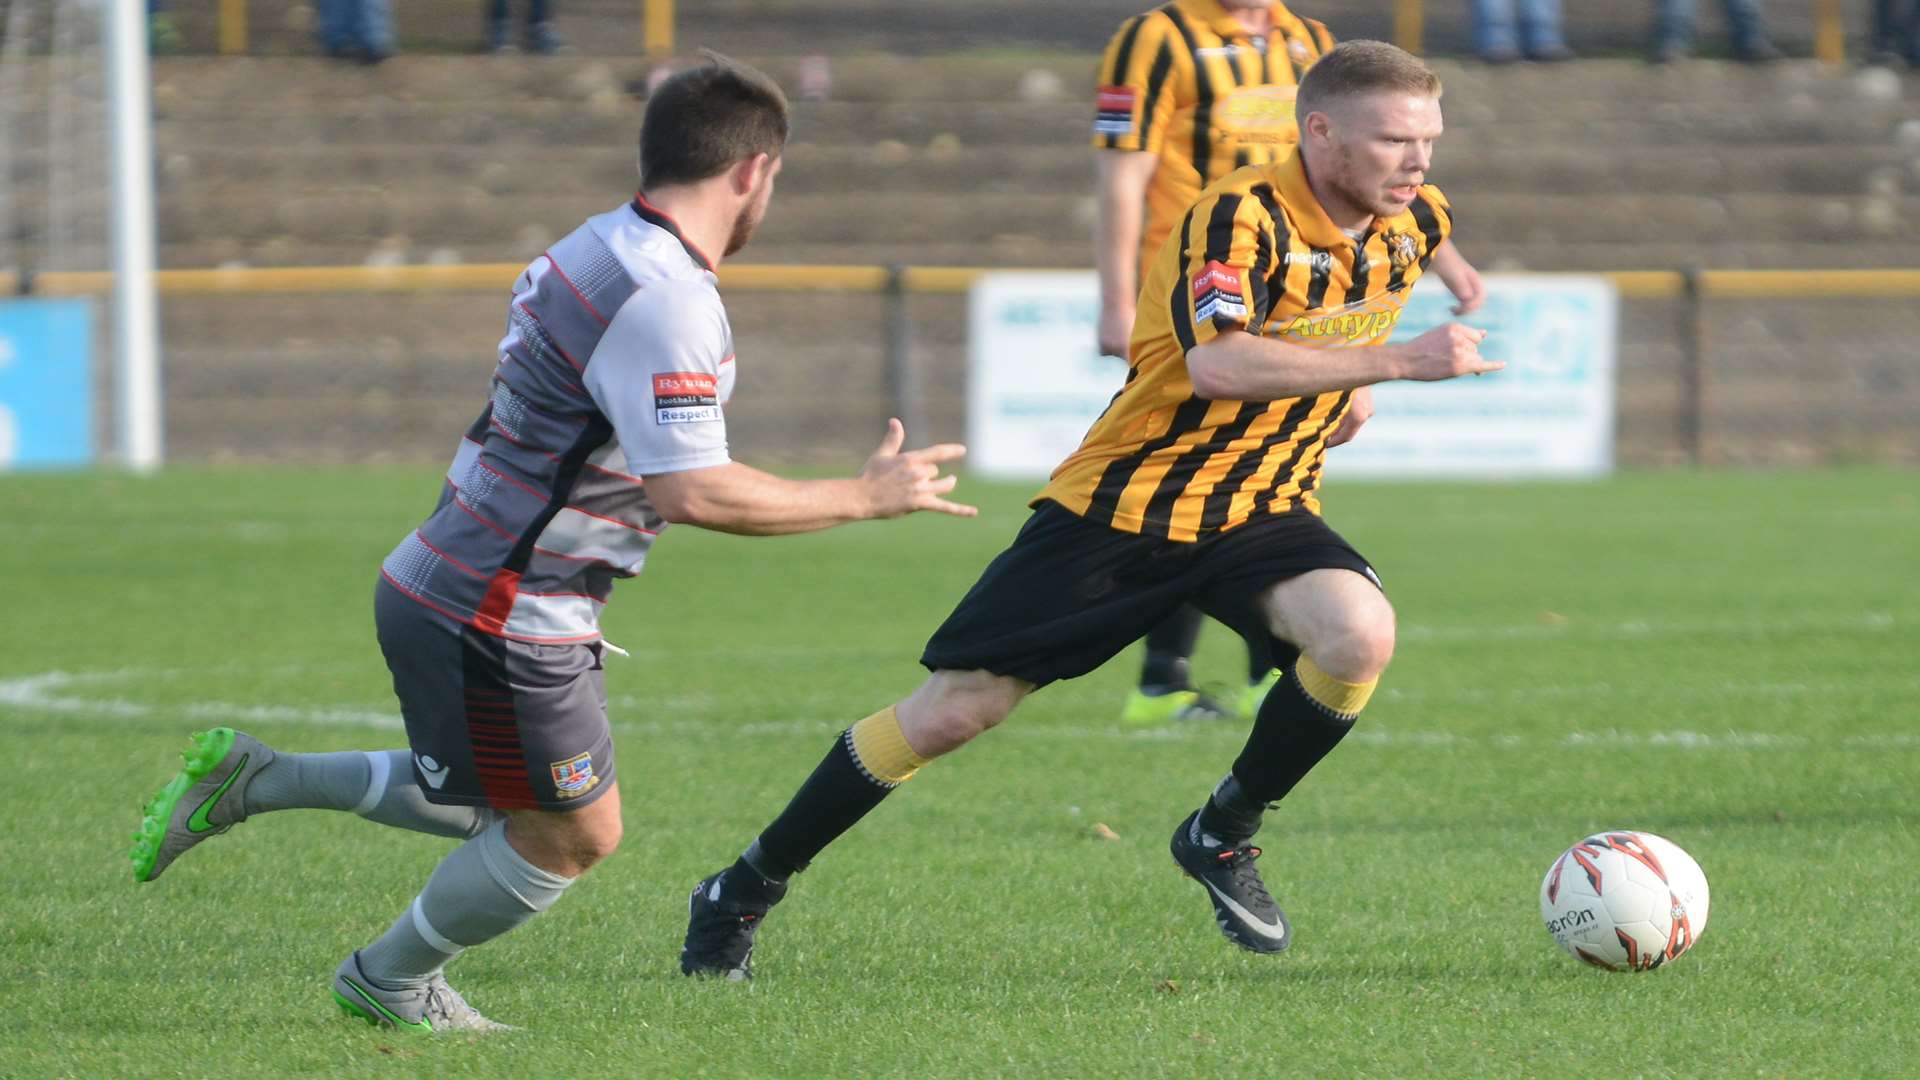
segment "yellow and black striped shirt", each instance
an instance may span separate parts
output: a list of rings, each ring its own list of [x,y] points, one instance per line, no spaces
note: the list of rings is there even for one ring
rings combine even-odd
[[[1124,531],[1187,541],[1298,507],[1318,514],[1317,485],[1327,437],[1346,413],[1350,390],[1269,402],[1202,399],[1195,394],[1186,363],[1186,352],[1224,332],[1249,332],[1319,349],[1382,345],[1398,321],[1408,292],[1454,225],[1450,206],[1436,187],[1423,185],[1409,209],[1351,237],[1330,220],[1313,195],[1297,150],[1277,163],[1238,170],[1205,191],[1159,250],[1148,272],[1130,342],[1128,379],[1076,451],[1058,467],[1037,499],[1052,499],[1079,515]]]
[[[1160,158],[1149,186],[1140,260],[1142,268],[1202,189],[1238,167],[1276,161],[1299,140],[1293,102],[1299,78],[1334,42],[1323,24],[1293,15],[1282,3],[1271,4],[1272,28],[1264,35],[1249,34],[1217,0],[1174,0],[1125,22],[1108,46],[1100,70],[1093,143],[1096,148],[1152,152]]]

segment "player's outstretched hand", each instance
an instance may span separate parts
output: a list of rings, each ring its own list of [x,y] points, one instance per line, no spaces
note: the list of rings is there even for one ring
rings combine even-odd
[[[1476,375],[1503,369],[1506,364],[1487,360],[1479,354],[1478,348],[1487,331],[1449,322],[1420,335],[1403,347],[1399,378],[1422,381],[1438,381],[1471,374]]]
[[[957,482],[957,475],[940,475],[940,465],[963,458],[967,450],[962,444],[939,444],[903,453],[904,428],[899,418],[889,419],[886,436],[861,471],[860,477],[868,485],[873,503],[873,517],[892,518],[916,511],[935,511],[963,517],[974,517],[978,512],[975,507],[950,501],[942,497],[953,490]]]

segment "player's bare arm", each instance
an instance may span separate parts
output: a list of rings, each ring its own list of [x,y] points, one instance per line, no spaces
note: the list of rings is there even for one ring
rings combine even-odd
[[[1196,395],[1209,400],[1278,400],[1363,387],[1389,380],[1435,381],[1498,370],[1505,364],[1486,360],[1477,350],[1486,333],[1454,322],[1435,328],[1402,345],[1330,350],[1307,347],[1245,333],[1224,333],[1187,351],[1187,364]]]
[[[1144,151],[1095,150],[1098,215],[1094,244],[1100,284],[1101,305],[1098,327],[1098,344],[1102,354],[1125,358],[1136,311],[1138,284],[1136,268],[1145,216],[1144,197],[1159,163],[1157,154]]]
[[[1457,302],[1450,310],[1457,316],[1469,314],[1483,306],[1486,298],[1486,287],[1480,274],[1459,252],[1455,244],[1449,239],[1443,241],[1434,252],[1430,268],[1446,286]]]
[[[965,446],[949,443],[903,452],[904,430],[899,420],[891,419],[886,436],[856,477],[815,480],[789,480],[734,461],[706,468],[658,474],[646,479],[646,489],[656,509],[670,522],[743,535],[777,535],[815,531],[862,520],[897,517],[920,510],[969,517],[978,509],[944,498],[958,483],[955,474],[941,475],[941,466],[963,458]]]

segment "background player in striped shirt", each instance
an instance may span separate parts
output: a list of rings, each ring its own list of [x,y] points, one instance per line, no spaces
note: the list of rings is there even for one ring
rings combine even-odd
[[[1400,346],[1385,344],[1407,295],[1452,228],[1445,198],[1424,181],[1441,127],[1438,80],[1421,61],[1384,42],[1352,42],[1333,49],[1304,77],[1297,105],[1304,137],[1296,153],[1233,173],[1205,193],[1158,255],[1143,290],[1126,385],[1035,501],[1035,513],[930,640],[921,659],[932,675],[907,698],[847,728],[791,801],[735,863],[695,887],[682,971],[747,977],[756,927],[799,870],[925,764],[998,724],[1034,689],[1093,670],[1186,602],[1245,632],[1266,634],[1287,675],[1263,700],[1245,748],[1208,799],[1173,832],[1175,863],[1207,888],[1217,923],[1236,944],[1263,953],[1286,948],[1291,928],[1257,872],[1252,838],[1268,806],[1284,797],[1351,729],[1394,650],[1394,614],[1370,565],[1320,518],[1314,491],[1326,445],[1348,416],[1357,390],[1386,379],[1436,380],[1500,369],[1477,354],[1482,332],[1449,323]]]
[[[386,934],[343,960],[332,984],[339,1007],[370,1022],[415,1029],[496,1029],[447,985],[441,969],[459,953],[508,931],[550,907],[573,881],[617,847],[621,820],[597,618],[617,579],[637,575],[655,536],[673,521],[749,535],[793,533],[929,509],[968,517],[975,511],[944,499],[956,481],[938,470],[965,452],[951,443],[903,454],[898,420],[856,478],[789,481],[730,460],[724,415],[737,367],[714,267],[747,243],[767,207],[789,129],[786,100],[765,75],[720,59],[670,78],[650,96],[640,140],[641,190],[630,203],[590,219],[530,265],[516,283],[488,402],[461,442],[434,513],[387,556],[376,592],[376,624],[407,727],[411,751],[280,754],[253,737],[224,728],[196,735],[184,770],[150,803],[132,854],[138,880],[151,880],[196,843],[263,811],[305,807],[352,811],[383,824],[462,839]]]
[[[1093,134],[1100,215],[1094,243],[1101,295],[1098,340],[1103,354],[1125,357],[1142,273],[1203,188],[1241,166],[1274,162],[1290,153],[1300,137],[1293,107],[1299,79],[1335,41],[1325,25],[1269,0],[1175,0],[1126,21],[1110,41],[1101,63]],[[1249,717],[1278,676],[1261,636],[1247,639],[1248,671],[1245,690],[1227,703],[1218,703],[1191,687],[1190,662],[1201,627],[1202,615],[1189,606],[1148,632],[1139,683],[1123,705],[1122,722],[1141,724],[1213,716],[1229,710]],[[1433,257],[1433,269],[1457,297],[1456,315],[1474,311],[1484,300],[1484,286],[1474,269],[1447,243]],[[1364,415],[1371,405],[1364,391],[1355,407]]]

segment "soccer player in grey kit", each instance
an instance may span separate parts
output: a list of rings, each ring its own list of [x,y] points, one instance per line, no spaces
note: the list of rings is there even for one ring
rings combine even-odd
[[[487,404],[460,443],[435,511],[384,560],[374,600],[378,635],[404,715],[410,749],[316,754],[280,752],[226,727],[195,734],[183,769],[148,805],[131,854],[137,881],[153,881],[185,850],[256,814],[295,807],[350,811],[382,824],[462,839],[382,937],[344,958],[332,982],[338,1007],[370,1022],[420,1030],[497,1029],[446,983],[442,968],[459,953],[507,932],[550,907],[574,880],[618,846],[621,822],[597,617],[616,579],[637,575],[655,536],[671,522],[751,535],[792,534],[925,509],[969,517],[975,510],[946,500],[956,480],[939,469],[965,452],[952,443],[901,453],[904,433],[897,419],[857,477],[808,481],[784,480],[729,459],[724,412],[738,367],[714,269],[750,239],[770,200],[789,128],[786,99],[765,75],[717,56],[666,81],[649,99],[640,139],[641,189],[631,202],[592,218],[534,261],[517,280]]]

